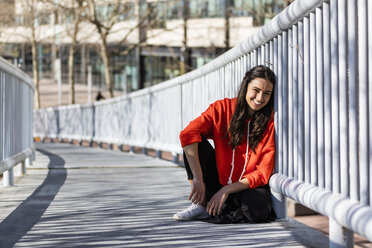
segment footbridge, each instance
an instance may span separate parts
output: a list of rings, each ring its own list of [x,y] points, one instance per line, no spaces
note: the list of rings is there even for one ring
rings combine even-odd
[[[357,233],[372,242],[372,133],[369,129],[372,122],[372,74],[372,6],[367,0],[296,0],[286,9],[271,20],[254,35],[203,67],[184,75],[149,88],[116,98],[88,105],[73,105],[32,111],[33,86],[31,80],[20,71],[1,60],[0,65],[1,137],[0,170],[5,187],[0,189],[0,247],[78,247],[83,246],[102,247],[106,246],[121,247],[231,247],[353,247],[353,234]],[[179,159],[182,152],[178,139],[179,132],[214,101],[226,97],[234,97],[245,71],[258,64],[270,66],[278,76],[275,89],[276,169],[270,180],[274,205],[279,220],[268,224],[214,225],[198,222],[176,222],[171,219],[172,213],[187,206],[188,186]],[[287,218],[286,203],[287,197],[330,218],[328,238]],[[61,143],[67,140],[71,143],[106,145],[128,153]],[[56,143],[33,143],[34,137]],[[163,160],[164,154],[172,155],[170,161]],[[153,149],[157,158],[146,156]],[[139,147],[143,154],[133,154]]]

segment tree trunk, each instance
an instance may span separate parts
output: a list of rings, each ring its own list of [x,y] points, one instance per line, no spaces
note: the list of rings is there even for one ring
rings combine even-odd
[[[230,48],[230,19],[232,12],[232,1],[230,0],[225,0],[225,9],[226,7],[225,14],[225,49],[227,52]]]
[[[189,0],[183,0],[183,40],[183,44],[181,50],[182,51],[181,58],[180,63],[181,61],[180,68],[181,74],[184,74],[190,71],[191,67],[190,54],[190,50],[188,47],[188,29],[187,24],[188,26],[189,12],[190,12],[189,7]]]
[[[70,47],[69,53],[68,68],[68,79],[70,91],[69,97],[70,101],[70,104],[75,104],[75,74],[74,65],[75,57],[74,57],[76,49],[77,43],[77,36],[79,32],[79,27],[81,19],[80,15],[81,15],[83,0],[79,0],[75,2],[79,5],[74,10],[74,21],[72,37],[72,41]]]
[[[32,22],[32,28],[31,26],[32,32],[32,55],[33,75],[33,80],[35,85],[34,100],[34,107],[35,109],[39,109],[40,107],[40,103],[39,84],[39,66],[37,56],[37,44],[35,34],[35,29],[34,22]]]
[[[69,103],[71,104],[75,104],[75,82],[74,78],[75,74],[74,69],[74,60],[75,46],[75,42],[72,42],[70,46],[69,52],[68,69],[68,79],[70,91],[69,92]]]
[[[103,61],[104,67],[105,81],[107,89],[109,92],[110,98],[114,97],[113,90],[113,85],[111,75],[111,67],[109,61],[108,46],[107,48],[106,36],[102,35],[101,38],[102,39],[101,44],[101,56]]]

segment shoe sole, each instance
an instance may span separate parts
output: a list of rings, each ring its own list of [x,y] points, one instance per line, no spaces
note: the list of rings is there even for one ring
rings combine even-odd
[[[174,220],[181,221],[185,221],[198,220],[202,220],[210,218],[210,217],[209,213],[208,215],[204,214],[202,214],[197,216],[186,218],[180,218],[179,216],[175,215],[173,217]]]

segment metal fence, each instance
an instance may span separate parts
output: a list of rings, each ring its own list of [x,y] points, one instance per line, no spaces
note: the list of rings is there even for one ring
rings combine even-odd
[[[353,230],[372,241],[372,165],[372,132],[368,131],[372,120],[370,112],[372,108],[372,62],[372,4],[366,0],[333,0],[329,1],[311,0],[297,0],[286,9],[261,28],[257,33],[212,62],[197,70],[159,85],[118,98],[90,105],[79,105],[39,110],[35,112],[35,136],[90,140],[129,145],[181,153],[178,134],[189,122],[206,109],[208,105],[218,99],[235,96],[245,71],[258,64],[270,66],[278,77],[275,93],[275,120],[277,139],[277,156],[276,171],[270,181],[277,213],[281,217],[285,217],[285,195],[330,218],[330,247],[352,247]]]
[[[31,157],[33,153],[33,99],[34,87],[31,79],[23,72],[0,57],[0,174],[3,174],[3,182],[6,187],[14,184],[14,174],[21,175],[26,173],[26,166],[32,162]],[[14,172],[14,166],[18,169]]]

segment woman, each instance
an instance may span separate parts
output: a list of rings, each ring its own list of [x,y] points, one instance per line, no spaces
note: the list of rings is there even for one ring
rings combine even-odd
[[[264,66],[256,66],[246,73],[239,90],[237,98],[220,100],[210,105],[208,109],[186,127],[180,134],[181,143],[184,150],[184,158],[186,170],[191,184],[191,192],[188,199],[192,202],[190,207],[174,215],[173,219],[180,220],[208,219],[207,221],[217,223],[257,222],[266,222],[272,220],[275,216],[271,204],[271,197],[268,184],[274,166],[275,148],[273,114],[273,93],[275,82],[275,74],[268,68]],[[215,147],[215,151],[207,140],[213,139]]]

